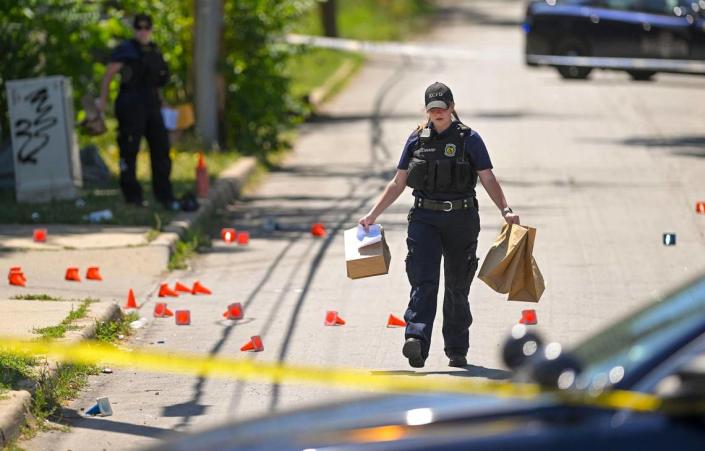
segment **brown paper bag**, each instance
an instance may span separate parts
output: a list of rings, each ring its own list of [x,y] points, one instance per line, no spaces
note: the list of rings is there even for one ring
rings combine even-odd
[[[538,302],[545,289],[543,277],[533,256],[533,250],[536,233],[536,228],[529,228],[523,244],[523,250],[517,270],[514,276],[508,296],[508,300],[513,301]]]
[[[517,254],[523,251],[522,243],[526,240],[527,229],[520,226],[504,224],[503,228],[488,252],[478,273],[478,277],[494,290],[500,293],[509,293],[514,276],[522,256]]]
[[[533,255],[536,228],[505,224],[489,251],[477,276],[494,290],[500,293],[509,293],[508,300],[514,300],[532,302],[538,302],[545,288],[544,281]]]

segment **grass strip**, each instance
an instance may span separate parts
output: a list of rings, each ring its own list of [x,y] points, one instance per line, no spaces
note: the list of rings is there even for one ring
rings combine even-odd
[[[343,38],[376,41],[401,40],[426,26],[436,9],[432,1],[426,0],[338,0],[338,12],[337,17],[339,36]],[[291,77],[290,93],[296,99],[308,99],[313,90],[321,86],[333,76],[345,63],[353,66],[348,76],[337,82],[328,93],[327,97],[333,97],[361,67],[365,59],[361,54],[335,50],[310,47],[299,47],[296,54],[287,61],[286,71]],[[319,36],[323,34],[318,5],[314,3],[311,9],[304,14],[292,28],[293,33]]]
[[[33,332],[40,335],[41,338],[46,339],[55,339],[64,337],[65,333],[70,330],[77,330],[79,327],[73,324],[73,322],[86,316],[88,311],[89,305],[99,300],[89,298],[82,301],[81,305],[76,310],[72,309],[64,320],[59,324],[55,326],[50,326],[42,328],[35,328]]]
[[[119,172],[119,151],[117,145],[117,120],[107,119],[108,133],[97,137],[81,137],[80,146],[95,145],[111,174],[110,180],[103,186],[86,186],[81,191],[80,199],[73,201],[54,201],[41,204],[16,202],[14,189],[0,189],[0,224],[30,224],[34,223],[49,224],[85,224],[89,222],[86,217],[89,213],[108,209],[112,212],[113,219],[103,222],[107,224],[130,226],[148,226],[158,230],[173,219],[177,213],[166,209],[153,198],[151,183],[151,167],[148,148],[144,145],[137,156],[137,177],[142,185],[147,207],[136,206],[127,204],[123,201],[118,182]],[[170,151],[172,162],[171,179],[175,195],[179,197],[187,192],[195,192],[195,170],[198,156],[197,151],[203,147],[187,136],[179,146],[174,146]],[[209,176],[214,179],[225,169],[241,156],[236,152],[230,151],[204,153]]]
[[[0,353],[0,391],[33,387],[32,403],[30,409],[33,419],[22,428],[20,440],[26,440],[35,436],[38,431],[57,428],[46,421],[51,418],[54,422],[61,422],[64,402],[76,398],[82,390],[87,387],[89,376],[100,374],[100,369],[97,365],[74,364],[60,364],[52,375],[46,361],[29,355],[22,356]],[[133,332],[129,324],[140,317],[137,312],[131,312],[116,319],[96,323],[95,340],[104,343],[114,343],[129,337]],[[86,299],[80,308],[70,313],[65,321],[70,322],[85,316],[85,309],[94,300]],[[23,450],[18,442],[14,441],[5,448],[11,450]]]
[[[123,315],[118,319],[113,321],[98,322],[96,325],[96,340],[105,343],[113,343],[131,335],[132,331],[130,323],[139,319],[140,317],[138,312],[130,312],[130,313]]]
[[[211,245],[211,238],[203,231],[205,226],[201,226],[188,230],[182,238],[176,242],[174,251],[171,256],[168,265],[168,270],[188,269],[188,260],[196,253],[199,248],[210,247]]]
[[[430,19],[431,15],[435,10],[434,2],[426,0],[337,0],[337,15],[338,33],[341,38],[378,41],[393,40],[399,40],[424,27]],[[296,33],[316,35],[323,35],[322,26],[317,5],[314,5],[295,25],[292,31]]]
[[[62,299],[58,297],[51,296],[46,294],[19,294],[11,297],[9,299],[16,300],[39,301],[61,301]]]

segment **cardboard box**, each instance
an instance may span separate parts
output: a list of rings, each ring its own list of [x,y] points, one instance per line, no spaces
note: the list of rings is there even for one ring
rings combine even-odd
[[[344,231],[345,252],[347,272],[347,276],[352,279],[356,279],[386,274],[388,274],[391,257],[390,251],[384,236],[384,230],[381,228],[381,241],[376,243],[359,248],[360,242],[358,238],[358,228],[355,227]]]

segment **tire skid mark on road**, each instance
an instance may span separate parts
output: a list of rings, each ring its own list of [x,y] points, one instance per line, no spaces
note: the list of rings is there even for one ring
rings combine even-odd
[[[359,180],[349,179],[350,185],[348,193],[340,198],[340,202],[353,199],[357,193],[370,179],[379,178],[385,179],[389,177],[381,168],[391,156],[383,143],[383,130],[382,123],[384,119],[382,112],[385,97],[392,88],[403,80],[409,62],[404,60],[378,88],[373,105],[373,113],[370,118],[372,131],[370,142],[370,172]],[[369,203],[379,194],[377,190],[373,191],[364,197],[339,220],[321,245],[311,264],[301,293],[292,312],[277,361],[283,364],[289,350],[289,344],[294,333],[300,312],[307,297],[314,280],[334,237],[348,224],[353,215]],[[280,384],[272,384],[269,412],[275,411],[279,402]]]
[[[297,241],[298,237],[291,237],[287,243],[272,261],[262,277],[243,303],[243,307],[246,312],[250,305],[256,298],[262,289],[268,282],[283,259]],[[214,355],[218,354],[227,341],[237,323],[232,323],[223,328],[221,337],[209,351],[209,355]],[[207,378],[199,377],[193,387],[194,394],[189,403],[199,403],[204,393],[204,386]],[[176,429],[188,426],[192,417],[193,416],[189,415],[183,417],[181,421],[173,427]]]
[[[264,338],[268,333],[275,316],[278,312],[279,307],[289,294],[293,284],[292,283],[298,274],[300,270],[304,268],[305,261],[314,247],[315,241],[310,241],[309,245],[293,267],[288,277],[286,282],[281,288],[279,295],[271,307],[269,315],[264,322],[264,326],[259,331],[259,335]],[[229,412],[234,412],[237,410],[239,401],[242,399],[242,391],[248,382],[238,380],[228,409]],[[300,233],[298,237],[303,236]]]

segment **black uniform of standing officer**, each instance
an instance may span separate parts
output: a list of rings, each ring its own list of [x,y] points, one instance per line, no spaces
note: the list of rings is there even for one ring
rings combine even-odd
[[[120,186],[126,202],[143,206],[142,188],[136,177],[136,161],[141,139],[144,135],[149,145],[152,173],[153,192],[156,199],[167,208],[174,210],[179,209],[179,203],[175,201],[170,180],[171,164],[169,153],[169,138],[161,113],[161,98],[159,90],[168,80],[169,75],[168,68],[157,45],[151,41],[152,22],[151,17],[145,14],[137,14],[134,19],[135,38],[123,42],[113,50],[107,70],[101,86],[101,93],[98,108],[104,110],[108,95],[110,82],[117,72],[121,72],[121,81],[119,93],[115,105],[115,113],[119,124],[118,143],[120,150]]]
[[[469,327],[472,321],[468,299],[470,285],[478,264],[476,253],[480,223],[475,188],[478,177],[507,223],[519,223],[519,218],[508,206],[502,190],[492,172],[492,166],[486,147],[479,135],[461,122],[455,112],[452,92],[446,85],[436,82],[428,87],[425,93],[425,102],[428,118],[427,123],[417,128],[408,139],[398,165],[396,174],[370,212],[358,221],[367,228],[409,185],[414,191],[415,203],[409,214],[406,269],[411,288],[410,301],[404,317],[407,323],[403,353],[412,367],[423,367],[429,351],[433,323],[436,312],[441,256],[444,260],[445,290],[443,305],[443,337],[450,366],[462,367],[467,365],[466,357],[469,346]]]

